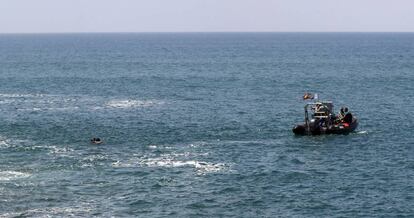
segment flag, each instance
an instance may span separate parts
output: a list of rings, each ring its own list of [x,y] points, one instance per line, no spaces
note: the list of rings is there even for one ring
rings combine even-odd
[[[303,100],[312,99],[314,99],[314,96],[310,93],[305,93],[303,96]]]

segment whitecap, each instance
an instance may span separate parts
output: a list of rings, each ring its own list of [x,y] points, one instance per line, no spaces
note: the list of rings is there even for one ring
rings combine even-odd
[[[81,159],[80,163],[80,167],[83,168],[87,168],[97,166],[106,164],[103,162],[107,160],[108,160],[108,156],[104,155],[97,154],[95,155],[90,155],[85,157]]]
[[[65,111],[76,110],[81,109],[77,106],[70,106],[68,107],[57,107],[53,108],[55,107],[46,108],[45,110],[54,111]]]
[[[32,142],[28,140],[12,139],[10,139],[2,137],[0,137],[0,148],[12,148],[20,146],[19,145],[25,144],[29,144]]]
[[[155,158],[135,158],[123,161],[118,160],[118,161],[112,163],[112,166],[116,168],[140,167],[151,167],[174,168],[183,168],[188,167],[193,168],[200,174],[218,172],[229,168],[227,164],[221,163],[216,163],[206,162],[195,160],[177,160],[167,156],[163,156]],[[181,155],[176,155],[179,156]]]
[[[107,155],[96,154],[94,155],[90,155],[82,158],[82,161],[90,162],[103,161],[107,160],[108,159]]]
[[[190,143],[188,146],[192,148],[195,148],[207,145],[209,143],[202,141],[197,141],[199,142]]]
[[[368,134],[368,132],[366,131],[358,131],[355,133],[360,134]]]
[[[151,167],[163,167],[167,168],[184,167],[191,167],[196,169],[198,173],[205,173],[218,172],[228,167],[227,166],[227,165],[223,163],[213,163],[194,160],[177,160],[166,158],[151,158],[140,161],[142,162],[139,163],[144,166]]]
[[[77,106],[59,107],[50,107],[44,106],[46,107],[41,107],[23,108],[19,108],[16,110],[21,111],[30,111],[34,112],[39,111],[71,111],[78,110],[81,108]]]
[[[95,106],[90,108],[92,109],[90,110],[100,110],[104,108],[99,106]]]
[[[89,100],[83,96],[77,96],[42,94],[0,94],[0,104],[15,104],[15,108],[19,111],[66,111],[77,110],[81,109],[83,104],[92,100]]]
[[[53,146],[49,146],[50,152],[49,150],[49,154],[53,155],[57,155],[63,157],[67,156],[71,156],[72,153],[73,155],[74,149],[67,147]]]
[[[122,162],[118,160],[118,161],[112,163],[112,167],[117,168],[123,168],[136,167],[139,165],[136,162],[132,161],[122,161]]]
[[[14,102],[14,100],[8,99],[1,99],[0,102],[0,104],[10,104]]]
[[[51,207],[43,208],[29,209],[21,212],[17,212],[1,214],[0,217],[12,217],[25,215],[23,216],[47,217],[56,216],[56,215],[63,216],[71,216],[76,215],[80,213],[91,212],[93,208],[89,207],[84,206],[80,207]]]
[[[26,178],[30,176],[32,174],[20,172],[14,171],[0,171],[0,181],[7,181],[19,179]]]
[[[106,106],[114,108],[127,108],[144,107],[148,107],[153,106],[158,104],[162,104],[162,102],[154,100],[111,100],[106,103]]]
[[[161,157],[164,158],[169,159],[167,158],[184,157],[188,157],[192,155],[193,155],[193,154],[189,152],[179,153],[171,152],[173,153],[166,154],[162,154]]]
[[[12,93],[0,93],[0,97],[7,98],[28,98],[39,97],[43,97],[47,95],[43,94],[28,94]]]
[[[8,148],[13,146],[7,141],[9,140],[0,140],[0,148]]]

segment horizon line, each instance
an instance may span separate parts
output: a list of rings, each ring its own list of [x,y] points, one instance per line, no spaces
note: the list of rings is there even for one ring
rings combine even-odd
[[[72,32],[0,32],[0,35],[4,35],[11,34],[9,35],[26,34],[172,34],[176,33],[181,34],[189,33],[208,34],[213,33],[211,34],[218,33],[414,33],[414,31],[134,31],[121,31],[117,32],[97,31],[86,32],[82,31],[76,31]]]

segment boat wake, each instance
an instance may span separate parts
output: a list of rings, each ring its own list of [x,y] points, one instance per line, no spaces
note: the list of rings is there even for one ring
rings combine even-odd
[[[356,131],[356,134],[368,134],[368,132],[366,131]]]
[[[164,158],[160,157],[162,158],[151,158],[141,161],[140,165],[144,165],[148,167],[164,167],[168,168],[181,167],[191,167],[196,169],[198,173],[207,173],[218,172],[226,168],[227,167],[225,164],[221,163],[213,163],[205,162],[194,160],[186,160],[184,161],[180,160],[176,160],[168,158]]]
[[[28,173],[26,173],[15,171],[0,171],[0,181],[8,181],[20,179],[26,178],[32,175]]]
[[[118,99],[109,100],[98,96],[72,95],[63,95],[41,94],[27,94],[13,93],[9,94],[5,93],[0,93],[0,104],[5,105],[5,107],[9,107],[8,111],[35,112],[43,111],[52,112],[62,112],[80,110],[92,110],[112,108],[123,109],[132,108],[149,107],[162,104],[165,102],[158,100],[154,100]]]
[[[112,164],[113,167],[149,167],[172,168],[192,168],[196,170],[197,174],[202,174],[219,172],[227,169],[230,167],[226,164],[222,163],[214,163],[206,162],[195,160],[177,160],[172,158],[161,157],[157,158],[135,159],[124,161],[117,161]]]
[[[84,216],[86,212],[87,213],[93,211],[93,208],[87,206],[83,207],[53,207],[43,208],[29,209],[19,212],[12,212],[0,214],[0,217],[21,217],[21,216],[25,217],[29,216],[30,217],[41,217],[62,216]]]
[[[199,150],[205,142],[194,142],[196,143],[173,145],[148,145],[149,153],[143,154],[134,154],[132,158],[122,159],[112,163],[112,167],[138,167],[161,168],[172,168],[191,169],[195,170],[197,174],[201,174],[223,172],[230,169],[230,164],[217,162],[205,161],[206,156],[210,156],[208,152],[199,151]]]
[[[162,101],[152,100],[112,100],[108,102],[107,101],[106,106],[113,108],[129,108],[144,107],[148,107],[161,104],[163,103]]]

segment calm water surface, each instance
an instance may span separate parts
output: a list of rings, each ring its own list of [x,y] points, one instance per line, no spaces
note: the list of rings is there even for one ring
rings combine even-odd
[[[106,217],[278,217],[414,217],[414,114],[414,34],[333,34],[265,33],[201,34],[80,34],[0,35],[0,217],[43,217],[47,216]],[[360,119],[358,132],[344,136],[297,137],[290,132],[294,124],[303,120],[303,102],[300,97],[305,91],[316,92],[323,98],[336,102],[336,110],[345,105]],[[106,143],[98,146],[89,144],[89,138],[100,136]]]

